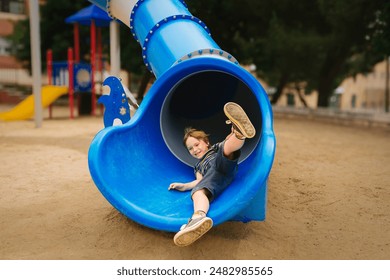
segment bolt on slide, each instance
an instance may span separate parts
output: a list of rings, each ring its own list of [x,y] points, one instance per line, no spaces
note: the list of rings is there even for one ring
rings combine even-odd
[[[129,27],[132,35],[140,43],[142,56],[146,66],[155,75],[156,79],[134,116],[126,124],[108,127],[98,133],[91,144],[89,152],[89,166],[91,175],[100,192],[119,211],[134,221],[151,228],[173,232],[178,231],[181,225],[186,223],[193,210],[189,192],[177,192],[167,191],[167,187],[174,181],[190,181],[194,179],[193,168],[194,161],[182,143],[184,129],[189,126],[195,127],[212,133],[209,140],[213,143],[221,141],[230,133],[230,126],[224,125],[226,118],[223,111],[224,104],[231,101],[239,104],[245,109],[257,132],[255,137],[247,140],[242,150],[236,178],[230,186],[212,202],[212,206],[208,214],[213,220],[215,225],[231,220],[241,221],[264,220],[266,211],[267,180],[272,166],[275,150],[272,110],[266,93],[260,84],[249,72],[244,69],[232,55],[220,48],[211,36],[210,30],[204,22],[191,14],[183,0],[89,0]]]

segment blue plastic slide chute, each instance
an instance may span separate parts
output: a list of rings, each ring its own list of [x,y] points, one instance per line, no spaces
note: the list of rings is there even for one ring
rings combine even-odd
[[[195,162],[182,143],[184,129],[189,126],[202,129],[211,134],[210,139],[212,143],[222,141],[230,132],[231,127],[225,124],[226,117],[223,112],[223,107],[226,102],[232,101],[241,105],[246,111],[257,131],[255,138],[247,140],[242,150],[238,173],[232,184],[217,198],[213,201],[208,215],[213,219],[215,225],[231,220],[247,222],[254,220],[261,221],[265,219],[266,209],[267,182],[274,158],[275,146],[272,111],[266,92],[255,78],[238,64],[234,57],[220,48],[212,38],[208,27],[199,19],[190,14],[184,1],[176,0],[141,0],[137,1],[125,0],[98,0],[91,1],[128,26],[136,40],[140,43],[145,64],[156,77],[156,81],[148,92],[134,116],[124,125],[107,127],[98,133],[91,144],[89,152],[89,166],[92,178],[104,197],[119,211],[134,221],[151,228],[171,232],[178,231],[181,225],[187,222],[193,211],[190,192],[168,191],[169,184],[173,182],[186,182],[194,180],[193,166]]]

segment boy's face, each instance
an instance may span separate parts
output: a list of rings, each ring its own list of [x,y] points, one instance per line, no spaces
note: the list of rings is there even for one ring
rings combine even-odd
[[[186,146],[190,154],[194,157],[198,159],[201,159],[209,149],[209,144],[204,141],[205,140],[195,138],[190,136],[186,141]]]

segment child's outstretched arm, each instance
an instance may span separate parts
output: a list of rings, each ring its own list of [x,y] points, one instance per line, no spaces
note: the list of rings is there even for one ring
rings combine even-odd
[[[193,181],[186,183],[181,183],[177,182],[171,183],[168,189],[169,190],[187,191],[193,189],[202,179],[203,178],[201,174],[197,172],[196,175],[196,179]]]

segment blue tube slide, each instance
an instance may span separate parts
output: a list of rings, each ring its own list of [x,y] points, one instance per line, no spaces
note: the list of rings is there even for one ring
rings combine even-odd
[[[247,140],[242,150],[237,176],[231,185],[218,197],[213,201],[208,215],[213,219],[215,225],[232,220],[246,222],[254,220],[261,221],[265,219],[266,209],[267,183],[275,152],[275,142],[272,111],[266,92],[255,78],[237,63],[232,55],[220,49],[213,39],[205,23],[191,15],[183,1],[175,0],[113,0],[109,1],[97,0],[92,2],[103,8],[113,17],[127,9],[129,13],[128,19],[119,19],[129,26],[133,35],[140,43],[145,64],[157,79],[146,95],[135,115],[125,125],[108,127],[99,132],[92,141],[89,152],[89,165],[91,176],[103,196],[119,211],[134,221],[151,228],[171,232],[178,231],[181,225],[187,222],[193,211],[192,201],[189,192],[168,191],[169,184],[173,182],[188,182],[194,179],[193,166],[195,162],[182,144],[183,130],[189,126],[202,129],[209,133],[212,144],[223,140],[230,132],[230,126],[225,124],[223,109],[224,104],[229,101],[236,102],[244,108],[257,130],[255,138]],[[128,2],[133,6],[129,7],[123,6]]]

